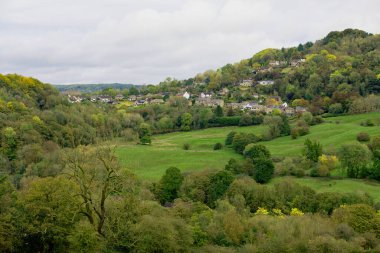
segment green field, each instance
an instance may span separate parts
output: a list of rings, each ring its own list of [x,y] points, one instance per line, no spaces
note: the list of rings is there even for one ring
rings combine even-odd
[[[136,174],[140,178],[150,180],[156,180],[160,178],[168,167],[173,166],[177,167],[183,171],[191,171],[209,169],[222,169],[227,162],[231,158],[241,159],[242,157],[229,148],[224,147],[222,150],[214,151],[212,146],[218,142],[224,143],[224,139],[230,131],[251,132],[256,134],[260,134],[265,130],[265,126],[211,128],[209,129],[187,132],[182,132],[159,135],[153,137],[151,146],[147,146],[131,144],[120,144],[116,151],[121,163]],[[380,135],[380,126],[366,127],[360,125],[361,122],[367,119],[372,119],[376,122],[380,117],[380,113],[371,113],[369,114],[343,116],[331,118],[327,118],[325,123],[311,127],[309,135],[293,140],[288,136],[279,138],[274,140],[261,143],[267,146],[273,156],[291,156],[300,155],[306,138],[317,140],[323,145],[325,151],[330,151],[336,149],[343,143],[356,141],[356,135],[360,132],[366,132],[372,136],[376,135]],[[190,143],[190,150],[184,151],[182,147],[184,143]]]

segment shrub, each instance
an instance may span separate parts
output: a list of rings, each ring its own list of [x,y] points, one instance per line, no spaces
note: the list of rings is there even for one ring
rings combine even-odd
[[[188,143],[184,143],[183,146],[184,151],[185,150],[189,150],[190,148],[190,144]]]
[[[257,142],[261,139],[260,138],[253,134],[240,133],[236,133],[233,138],[233,140],[232,145],[234,150],[238,153],[242,154],[246,146],[249,144]]]
[[[375,124],[371,119],[367,119],[366,121],[360,122],[362,123],[359,125],[364,126],[370,127],[375,126]]]
[[[294,131],[292,137],[293,139],[293,136],[303,136],[309,133],[309,126],[306,121],[302,120],[298,120],[296,124],[296,127],[292,129]]]
[[[304,112],[301,116],[301,120],[304,120],[308,125],[312,125],[313,121],[313,115],[309,112]]]
[[[149,125],[145,123],[141,123],[138,130],[139,135],[140,143],[144,145],[151,144],[151,129],[150,125]]]
[[[247,126],[252,125],[252,118],[249,114],[246,114],[242,115],[239,122],[239,126]]]
[[[239,174],[241,171],[241,167],[240,163],[236,160],[237,159],[231,158],[225,166],[225,170],[229,171],[235,174]]]
[[[305,171],[303,169],[297,168],[293,173],[293,175],[300,178],[305,176]]]
[[[220,143],[216,143],[213,148],[214,150],[218,150],[222,149],[223,145]]]
[[[318,176],[322,177],[326,177],[330,176],[330,171],[328,167],[324,165],[320,165],[317,170]]]
[[[314,124],[320,124],[324,122],[323,118],[320,116],[315,116],[313,119]]]
[[[369,134],[364,132],[361,132],[357,134],[357,140],[360,142],[366,142],[370,140],[370,138]]]
[[[236,133],[235,131],[230,131],[232,132],[229,132],[226,138],[225,143],[226,147],[228,145],[231,145],[233,141],[233,139]]]
[[[336,104],[331,104],[329,107],[329,113],[335,114],[339,114],[343,113],[343,108],[342,104],[338,103],[334,103]]]
[[[380,234],[380,220],[376,212],[371,206],[363,204],[356,204],[354,205],[344,205],[334,211],[332,216],[333,220],[335,220],[340,223],[346,223],[350,226],[356,231],[361,233],[368,232],[374,232],[378,237]]]
[[[367,176],[368,172],[367,167],[371,160],[372,156],[370,151],[367,146],[359,143],[353,143],[351,144],[343,144],[340,149],[339,153],[341,162],[343,166],[347,169],[347,173],[348,177],[355,178],[362,178]]]
[[[339,162],[338,158],[334,155],[328,155],[322,154],[318,159],[318,172],[319,176],[328,176],[330,171],[335,169],[339,167]]]
[[[298,128],[292,128],[291,133],[291,138],[293,139],[297,139],[299,135],[299,131]]]
[[[253,160],[260,159],[270,159],[271,157],[271,155],[269,151],[264,145],[256,144],[250,144],[246,146],[244,152],[244,156]]]
[[[304,144],[304,154],[307,159],[314,162],[317,162],[320,155],[321,156],[322,154],[322,147],[319,142],[315,141],[312,141],[308,139],[307,138]]]
[[[240,116],[232,116],[230,117],[218,117],[213,121],[216,126],[238,126],[240,121]]]
[[[257,183],[267,183],[272,177],[274,173],[274,167],[273,162],[269,159],[256,159],[254,165],[253,177]]]
[[[373,137],[370,143],[371,144],[368,144],[369,149],[373,152],[376,150],[380,150],[380,136],[377,136]]]

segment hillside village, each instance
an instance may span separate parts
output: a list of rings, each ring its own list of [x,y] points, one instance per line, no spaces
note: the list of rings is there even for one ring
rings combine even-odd
[[[263,66],[256,69],[252,69],[251,77],[239,81],[233,84],[232,87],[224,87],[216,91],[190,92],[191,88],[206,86],[205,82],[194,82],[187,88],[180,88],[173,92],[164,92],[141,94],[136,95],[122,94],[122,90],[115,95],[109,95],[99,94],[95,95],[83,94],[73,91],[66,91],[63,93],[67,96],[69,103],[79,103],[87,101],[94,103],[101,103],[115,105],[123,103],[128,107],[135,107],[158,104],[163,104],[171,97],[183,98],[189,101],[189,105],[194,105],[214,108],[218,106],[225,108],[231,108],[235,110],[249,111],[257,113],[263,113],[270,114],[276,110],[290,116],[308,111],[306,107],[298,106],[291,107],[288,102],[284,102],[280,96],[267,94],[260,94],[254,91],[261,88],[273,86],[276,83],[274,79],[257,78],[258,73],[270,73],[275,70],[287,68],[299,68],[301,64],[307,62],[305,58],[288,61],[270,60],[267,66]],[[240,101],[234,101],[234,98],[231,99],[231,89],[243,93],[249,93],[251,99]],[[131,103],[125,104],[125,100]]]
[[[115,96],[99,95],[88,98],[84,96],[67,94],[68,101],[71,103],[79,103],[87,101],[94,103],[101,103],[115,105],[128,101],[131,102],[128,106],[136,107],[148,105],[165,104],[164,96],[170,97],[174,96],[178,98],[182,98],[188,100],[190,105],[195,105],[214,108],[218,106],[226,108],[231,108],[235,110],[250,111],[257,113],[263,113],[270,114],[275,110],[280,111],[289,116],[307,111],[307,108],[300,106],[293,107],[289,106],[287,102],[283,102],[280,96],[272,96],[260,95],[256,93],[252,95],[256,100],[237,102],[227,102],[226,104],[223,98],[220,94],[207,93],[193,94],[186,92],[173,95],[169,94],[163,94],[131,95],[127,97],[121,94]]]

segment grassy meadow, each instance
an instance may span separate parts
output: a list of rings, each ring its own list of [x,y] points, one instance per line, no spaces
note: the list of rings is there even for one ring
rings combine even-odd
[[[116,151],[118,156],[122,164],[136,174],[139,178],[150,180],[158,180],[163,174],[166,169],[171,166],[177,167],[183,171],[190,171],[210,169],[222,169],[230,158],[242,159],[242,156],[235,153],[232,149],[224,147],[222,150],[213,151],[213,145],[218,142],[224,143],[225,137],[230,131],[249,132],[260,134],[267,128],[261,124],[260,126],[211,128],[197,131],[172,133],[153,136],[151,146],[138,145],[127,143],[120,143]],[[371,136],[380,135],[380,126],[369,127],[361,126],[360,123],[368,119],[376,121],[380,118],[380,113],[363,114],[344,116],[329,118],[325,119],[325,123],[311,127],[308,135],[292,140],[290,136],[278,138],[271,141],[260,143],[267,146],[273,156],[293,156],[300,155],[302,151],[304,140],[308,138],[320,141],[325,151],[332,151],[338,148],[341,144],[356,141],[356,135],[360,132],[366,132]],[[190,150],[183,150],[183,143],[190,143]]]

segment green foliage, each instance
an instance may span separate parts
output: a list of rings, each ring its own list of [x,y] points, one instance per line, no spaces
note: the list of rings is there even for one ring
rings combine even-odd
[[[269,150],[263,145],[257,144],[250,144],[245,147],[244,153],[243,153],[246,158],[250,158],[251,159],[255,162],[256,160],[265,159],[270,159],[271,157]]]
[[[223,148],[223,145],[222,144],[218,142],[218,143],[215,144],[213,148],[215,150],[219,150]]]
[[[363,122],[362,121],[360,125],[362,126],[371,127],[375,126],[375,124],[372,120],[368,119],[367,120]]]
[[[158,191],[158,197],[160,201],[161,204],[170,203],[178,197],[178,193],[183,180],[183,176],[178,168],[174,167],[169,167],[171,168],[168,168],[163,176],[160,181],[158,185],[159,190]]]
[[[219,117],[215,119],[213,123],[216,125],[214,126],[238,126],[240,121],[241,116],[230,116],[226,117],[226,116],[224,117]]]
[[[90,252],[97,252],[101,250],[104,246],[104,244],[103,246],[104,240],[100,238],[89,223],[83,221],[78,223],[77,223],[74,229],[70,234],[68,237],[68,242],[70,246],[69,248],[71,252],[85,253]]]
[[[240,163],[235,159],[231,158],[225,166],[225,170],[226,170],[235,174],[239,174],[241,171],[240,167]]]
[[[139,127],[139,132],[138,130],[139,135],[140,143],[144,145],[151,144],[151,130],[150,125],[149,125],[145,123],[141,123]]]
[[[375,150],[373,153],[373,157],[374,157],[373,162],[372,169],[371,167],[370,173],[370,177],[372,178],[380,181],[380,150]]]
[[[190,144],[188,143],[184,143],[183,146],[184,151],[185,150],[189,150],[190,148]]]
[[[232,132],[229,132],[225,140],[225,145],[227,146],[232,144],[233,140],[234,137],[236,133],[235,131],[230,131]]]
[[[272,177],[274,173],[274,167],[273,162],[269,159],[260,158],[255,160],[254,161],[254,166],[253,177],[257,183],[267,183]]]
[[[380,150],[380,136],[376,136],[374,137],[373,137],[369,145],[368,144],[369,149],[373,152],[376,150]]]
[[[18,201],[20,216],[19,221],[23,229],[22,233],[28,235],[23,238],[25,247],[24,250],[31,251],[53,251],[51,250],[63,251],[68,242],[66,237],[71,233],[74,225],[78,219],[77,213],[79,212],[80,204],[79,196],[75,194],[77,188],[74,183],[62,177],[50,178],[38,179],[32,182],[28,188],[23,191]]]
[[[210,178],[210,182],[209,186],[207,190],[207,204],[211,207],[215,207],[215,203],[217,199],[221,198],[227,190],[230,184],[233,182],[234,178],[230,172],[226,171],[222,171],[218,172]]]
[[[304,112],[301,116],[301,120],[302,120],[308,124],[309,126],[312,125],[313,121],[313,115],[309,112]]]
[[[68,150],[63,159],[66,161],[66,174],[75,182],[76,188],[72,187],[71,192],[81,199],[81,212],[87,219],[99,236],[105,237],[104,226],[107,220],[108,202],[110,198],[124,195],[134,184],[133,178],[120,171],[120,165],[114,153],[114,150],[109,147],[100,147],[93,149],[86,147],[82,147],[75,150]]]
[[[281,113],[282,123],[280,127],[280,130],[281,136],[286,136],[290,135],[291,131],[291,130],[287,116],[286,116],[282,114]]]
[[[265,116],[264,119],[263,123],[268,126],[268,131],[266,136],[266,140],[270,140],[280,136],[282,132],[287,133],[288,123],[286,122],[287,125],[285,127],[284,125],[283,118],[279,116]]]
[[[223,109],[219,104],[216,108],[214,113],[216,117],[223,117],[224,116]]]
[[[361,132],[357,134],[356,139],[360,142],[366,142],[370,140],[370,138],[369,134],[364,132]]]
[[[355,205],[345,205],[337,209],[333,213],[332,218],[337,221],[342,223],[346,223],[354,229],[355,231],[363,233],[366,232],[372,232],[376,234],[376,236],[380,236],[380,217],[376,213],[374,209],[370,206],[362,204],[357,204]]]
[[[311,141],[310,139],[306,139],[304,143],[304,156],[309,160],[314,162],[318,162],[318,158],[322,155],[322,147],[320,143],[316,141]]]
[[[232,146],[234,150],[238,153],[243,154],[243,152],[245,148],[248,144],[254,143],[260,140],[260,138],[253,134],[241,133],[236,133],[233,138]]]
[[[11,161],[15,159],[17,155],[16,154],[17,146],[16,137],[16,133],[12,127],[6,127],[3,131],[3,141],[1,145],[2,147],[2,151],[9,160]]]
[[[339,114],[343,113],[343,109],[342,104],[338,103],[336,103],[329,106],[329,113],[335,114]]]
[[[133,234],[135,239],[134,252],[184,252],[188,250],[192,244],[192,235],[190,227],[181,219],[174,217],[156,217],[152,215],[144,215],[141,220],[133,229]]]
[[[189,113],[184,113],[181,117],[181,129],[184,131],[190,131],[191,127],[190,126],[192,122],[192,115]]]
[[[368,176],[368,170],[367,166],[371,160],[371,153],[367,146],[358,143],[346,144],[342,145],[339,151],[339,155],[343,166],[347,169],[347,176],[353,178],[362,178]]]
[[[239,126],[247,126],[252,125],[252,121],[253,123],[251,115],[248,114],[244,114],[240,117]]]

